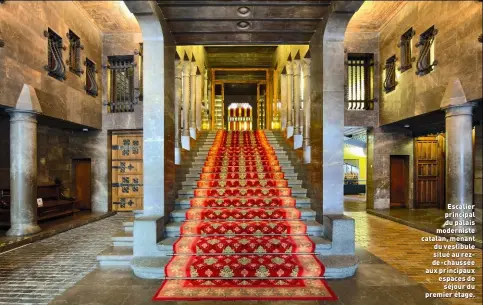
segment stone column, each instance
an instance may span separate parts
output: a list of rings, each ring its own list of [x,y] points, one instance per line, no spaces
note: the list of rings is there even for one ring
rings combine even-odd
[[[312,208],[319,213],[321,209],[323,215],[340,215],[344,212],[343,189],[343,164],[344,130],[345,66],[344,39],[347,26],[355,11],[359,9],[363,1],[333,1],[324,20],[318,26],[310,42],[311,58],[311,140],[311,196]]]
[[[194,55],[193,55],[191,60],[190,79],[190,96],[189,119],[189,127],[190,137],[196,140],[196,89],[196,77],[198,66],[197,68],[196,61]]]
[[[281,99],[281,125],[282,129],[286,129],[288,125],[287,124],[287,78],[286,69],[285,66],[281,73],[280,83]]]
[[[203,86],[203,77],[200,72],[199,68],[197,68],[196,75],[196,98],[195,96],[196,104],[195,111],[196,115],[195,116],[196,124],[196,128],[197,130],[201,130],[201,121],[202,107],[201,102],[202,104]]]
[[[293,67],[291,55],[290,54],[286,65],[287,79],[287,138],[288,138],[292,137],[294,133],[293,119],[293,103],[292,105],[293,99]]]
[[[304,120],[303,125],[304,123],[303,134],[303,155],[304,163],[307,164],[311,162],[310,130],[311,108],[310,102],[311,100],[310,94],[311,90],[310,81],[310,66],[311,62],[310,55],[310,51],[308,51],[304,57],[303,63],[302,65],[304,77]]]
[[[181,114],[182,92],[182,75],[183,61],[179,57],[176,51],[175,64],[175,164],[177,165],[181,164],[181,131],[180,124],[181,126]]]
[[[37,114],[41,113],[41,109],[34,88],[24,84],[15,108],[7,110],[11,117],[10,122],[10,191],[11,195],[10,206],[10,218],[11,226],[6,234],[9,236],[22,236],[36,233],[42,230],[37,224],[37,118]]]
[[[185,52],[183,59],[182,78],[183,81],[182,86],[182,105],[183,112],[182,110],[183,118],[182,135],[181,139],[182,143],[182,148],[190,151],[190,139],[189,120],[190,98],[190,72],[191,68],[189,58]]]
[[[302,128],[300,116],[301,100],[301,69],[300,54],[298,51],[293,61],[293,90],[294,112],[294,119],[295,123],[294,130],[294,149],[302,148],[303,137],[302,132]]]
[[[206,129],[206,126],[208,122],[208,107],[209,103],[208,92],[208,71],[206,67],[205,68],[204,77],[203,96],[202,116],[202,129]]]
[[[472,119],[473,105],[468,103],[461,85],[459,79],[452,79],[449,83],[441,104],[441,108],[445,109],[446,141],[446,158],[445,162],[446,170],[445,199],[448,216],[446,219],[454,221],[453,227],[460,228],[473,225],[465,222],[474,220],[472,213],[474,209],[473,200],[473,186],[474,180],[472,130]]]

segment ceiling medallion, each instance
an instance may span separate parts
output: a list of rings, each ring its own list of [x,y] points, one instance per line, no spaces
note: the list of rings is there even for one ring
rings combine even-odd
[[[250,27],[250,23],[246,21],[241,21],[237,23],[237,25],[238,29],[245,30],[246,30]]]
[[[243,7],[239,7],[237,10],[239,16],[244,17],[246,17],[250,15],[250,9],[248,7],[244,6]]]

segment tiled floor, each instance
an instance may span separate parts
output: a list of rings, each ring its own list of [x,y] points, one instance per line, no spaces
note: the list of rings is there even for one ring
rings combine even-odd
[[[37,234],[21,237],[6,236],[6,232],[8,231],[8,227],[0,227],[0,253],[6,251],[40,240],[47,238],[68,230],[79,227],[114,214],[110,212],[104,213],[95,213],[88,211],[82,211],[73,215],[38,223],[42,230]]]
[[[112,234],[120,229],[125,216],[113,216],[95,223],[87,225],[0,255],[0,304],[40,304],[67,305],[139,305],[161,303],[150,301],[160,285],[160,280],[144,280],[135,277],[130,270],[100,269],[96,268],[95,255],[108,245]],[[481,304],[481,293],[472,301],[459,299],[453,300],[425,299],[425,292],[441,292],[442,285],[435,276],[424,274],[425,269],[429,268],[432,260],[433,243],[420,243],[421,236],[430,236],[430,234],[387,220],[360,211],[364,205],[359,203],[352,204],[347,214],[356,219],[357,254],[361,262],[354,278],[328,281],[330,285],[339,297],[339,301],[321,302],[310,301],[284,302],[228,302],[232,304],[261,304],[276,303],[295,304],[376,305],[409,305],[452,304],[456,305]],[[474,250],[478,264],[477,285],[476,291],[481,290],[481,250]],[[197,305],[212,304],[214,302],[196,302]],[[190,302],[176,302],[184,305]]]
[[[71,287],[91,272],[97,268],[96,254],[102,251],[110,244],[112,235],[120,230],[122,223],[129,216],[116,215],[54,236],[46,239],[41,240],[7,252],[0,253],[0,304],[4,305],[17,304],[47,304],[57,296],[62,294],[65,290]]]

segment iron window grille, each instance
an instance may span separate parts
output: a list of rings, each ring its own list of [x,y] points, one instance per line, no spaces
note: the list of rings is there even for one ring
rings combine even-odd
[[[401,62],[400,67],[397,69],[402,72],[401,73],[408,70],[412,68],[412,62],[416,59],[412,56],[411,43],[412,39],[415,34],[414,30],[411,27],[409,30],[404,33],[401,37],[400,43],[398,45],[399,49],[400,47],[400,52]]]
[[[62,81],[66,79],[66,69],[65,65],[63,61],[63,55],[62,51],[66,49],[63,45],[63,42],[61,37],[49,28],[47,31],[44,31],[44,36],[48,38],[48,64],[44,68],[48,73],[48,75]]]
[[[81,65],[81,52],[84,48],[84,47],[81,43],[80,39],[75,33],[70,30],[69,29],[69,33],[67,33],[67,39],[68,37],[70,43],[69,46],[69,57],[67,61],[67,63],[69,66],[69,71],[70,71],[79,76],[84,73],[84,72]]]
[[[95,97],[98,96],[98,87],[96,77],[97,72],[95,63],[89,59],[87,57],[85,62],[86,70],[86,82],[85,87],[86,93],[90,95]]]
[[[348,55],[346,67],[347,79],[346,90],[347,110],[374,110],[374,58],[373,54],[365,54],[349,53]]]
[[[432,50],[434,42],[435,36],[438,31],[432,25],[430,28],[420,35],[420,40],[415,46],[419,48],[419,56],[417,62],[417,69],[416,74],[420,76],[426,75],[432,71],[437,62],[433,57]]]
[[[385,71],[385,77],[383,85],[383,89],[385,93],[388,93],[396,89],[397,84],[396,79],[396,63],[397,59],[395,54],[386,60],[386,61],[384,69]]]
[[[134,105],[138,104],[139,96],[135,94],[134,82],[135,70],[134,55],[125,55],[123,56],[109,56],[108,58],[110,73],[109,72],[110,82],[110,92],[108,105],[109,107],[109,111],[113,113],[122,112],[134,112]]]

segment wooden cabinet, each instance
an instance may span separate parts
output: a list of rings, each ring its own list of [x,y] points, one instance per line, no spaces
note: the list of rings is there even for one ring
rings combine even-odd
[[[112,186],[112,211],[122,211],[143,210],[143,137],[141,132],[133,132],[119,134],[113,133],[112,138],[112,178],[111,182]]]

